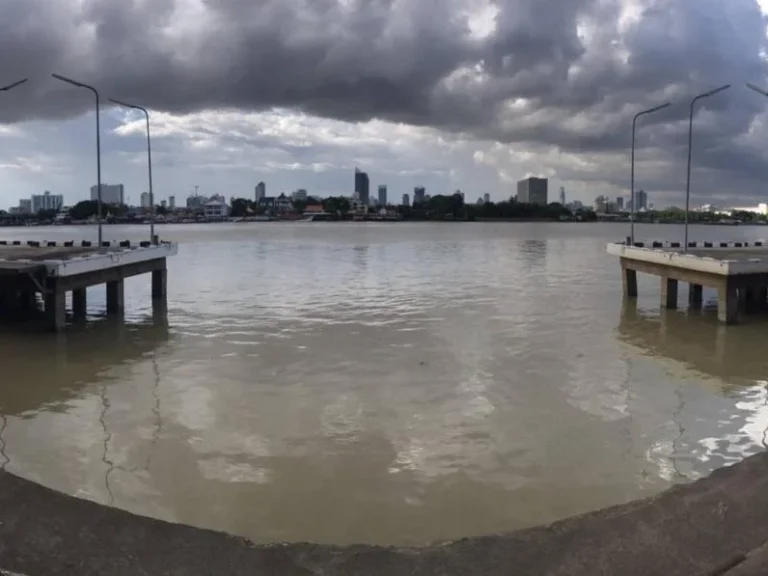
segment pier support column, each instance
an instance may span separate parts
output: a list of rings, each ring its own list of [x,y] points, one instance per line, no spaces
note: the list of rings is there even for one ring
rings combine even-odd
[[[107,283],[107,314],[119,314],[123,312],[124,308],[124,280],[118,280]]]
[[[49,329],[56,332],[62,331],[65,327],[66,323],[66,292],[60,289],[53,281],[49,286],[49,288],[45,295],[45,313],[46,323]]]
[[[739,288],[738,291],[738,309],[740,314],[746,314],[752,312],[754,307],[754,294],[752,289],[748,288]]]
[[[30,311],[34,310],[37,306],[36,293],[32,291],[28,291],[24,290],[19,293],[19,304],[20,308],[24,311]]]
[[[86,313],[87,303],[86,288],[79,288],[72,291],[73,315],[76,320],[81,321],[85,319],[87,314]]]
[[[167,270],[163,261],[163,268],[152,271],[152,300],[161,300],[165,301],[167,297]]]
[[[638,294],[637,283],[637,271],[628,267],[624,259],[622,257],[621,263],[623,290],[624,298],[637,298]]]
[[[689,309],[696,310],[701,310],[703,302],[703,286],[698,284],[689,284]]]
[[[678,293],[678,281],[670,278],[662,277],[661,280],[661,308],[674,309],[677,309]]]
[[[768,287],[761,287],[756,290],[757,304],[757,310],[760,312],[765,312],[768,308]]]
[[[738,323],[739,311],[738,313],[739,303],[738,294],[735,287],[730,286],[726,283],[718,288],[718,320],[725,324],[734,324]]]

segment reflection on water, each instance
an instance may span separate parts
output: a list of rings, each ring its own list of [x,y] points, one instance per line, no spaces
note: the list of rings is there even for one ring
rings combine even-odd
[[[673,311],[665,311],[655,316],[645,315],[625,306],[618,331],[619,338],[647,355],[667,364],[669,372],[680,375],[674,390],[676,402],[672,415],[673,425],[677,430],[670,446],[657,446],[657,452],[666,452],[671,469],[666,475],[671,478],[695,479],[718,467],[736,462],[763,449],[768,431],[766,364],[759,343],[766,325],[756,324],[733,327],[722,326],[710,317]],[[701,392],[709,388],[718,395],[701,397]],[[692,388],[689,381],[696,382]]]
[[[415,543],[515,529],[655,493],[674,482],[688,481],[764,447],[766,433],[766,378],[757,325],[724,329],[706,316],[665,313],[641,298],[639,309],[621,309],[619,265],[604,254],[604,243],[626,235],[612,225],[332,225],[280,224],[160,227],[163,237],[184,242],[180,256],[170,260],[168,314],[151,317],[148,280],[133,279],[126,285],[126,325],[101,319],[58,336],[0,333],[3,375],[0,397],[0,467],[64,491],[146,515],[238,533],[259,541]],[[97,319],[103,311],[103,293],[89,293],[90,315]],[[133,228],[107,227],[116,238],[132,238]],[[47,229],[55,240],[73,230]]]

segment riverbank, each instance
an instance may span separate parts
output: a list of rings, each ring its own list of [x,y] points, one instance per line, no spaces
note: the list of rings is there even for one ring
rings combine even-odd
[[[258,545],[238,537],[146,518],[65,495],[0,471],[0,567],[32,576],[68,574],[136,575],[277,574],[281,576],[354,575],[508,575],[525,576],[598,574],[696,576],[724,574],[742,576],[765,573],[768,563],[768,522],[763,511],[768,508],[768,453],[762,453],[692,484],[675,487],[656,496],[542,526],[501,535],[473,538],[419,548],[405,548],[366,546],[337,547],[308,544]]]

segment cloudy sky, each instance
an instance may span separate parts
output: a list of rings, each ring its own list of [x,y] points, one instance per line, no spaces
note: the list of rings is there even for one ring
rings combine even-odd
[[[693,201],[735,205],[763,201],[768,195],[768,99],[743,88],[748,81],[768,88],[766,0],[0,0],[0,85],[28,76],[29,83],[0,95],[0,208],[46,189],[64,194],[67,204],[85,198],[96,177],[94,95],[50,78],[51,71],[96,85],[103,96],[135,102],[151,109],[156,196],[185,198],[196,184],[202,193],[250,197],[258,180],[266,181],[268,193],[305,188],[320,195],[352,193],[354,166],[369,171],[372,186],[387,183],[391,200],[421,184],[432,194],[462,189],[471,201],[487,192],[497,201],[514,194],[515,182],[529,174],[549,177],[551,196],[564,185],[569,198],[591,202],[597,194],[628,194],[631,118],[638,111],[670,100],[674,106],[642,121],[638,136],[636,180],[657,205],[679,204],[684,193],[689,101],[693,95],[729,82],[734,88],[700,104],[695,118]],[[127,196],[135,203],[146,186],[145,130],[142,117],[105,106],[101,116],[104,183],[125,183]]]

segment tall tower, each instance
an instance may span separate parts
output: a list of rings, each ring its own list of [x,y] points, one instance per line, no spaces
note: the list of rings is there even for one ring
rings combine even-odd
[[[559,194],[559,198],[560,204],[565,205],[566,203],[565,189],[562,185],[560,188]]]
[[[365,206],[370,206],[370,201],[369,178],[367,174],[355,167],[355,191],[359,194],[360,202]]]

